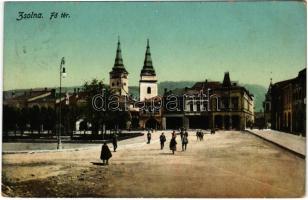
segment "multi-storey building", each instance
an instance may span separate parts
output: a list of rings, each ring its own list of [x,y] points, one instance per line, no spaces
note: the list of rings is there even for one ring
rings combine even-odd
[[[305,135],[306,133],[306,69],[302,69],[299,73],[297,77],[292,79],[281,81],[271,85],[266,95],[268,97],[264,103],[264,104],[269,106],[270,109],[265,111],[271,113],[271,128],[277,130],[293,133]]]
[[[165,104],[164,108],[165,108],[162,121],[165,128],[178,128],[182,127],[189,128],[201,128],[208,129],[212,128],[227,129],[244,129],[249,125],[254,122],[254,104],[253,95],[243,87],[234,82],[230,82],[230,77],[228,72],[226,72],[222,83],[214,81],[197,82],[191,89],[186,88],[179,94],[173,94],[172,91],[165,92],[164,98]]]

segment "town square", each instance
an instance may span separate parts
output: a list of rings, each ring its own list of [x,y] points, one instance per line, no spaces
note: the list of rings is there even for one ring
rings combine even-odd
[[[161,131],[153,133],[151,144],[146,144],[146,137],[143,136],[119,142],[117,152],[113,154],[108,166],[102,165],[99,158],[100,150],[100,145],[78,150],[19,154],[3,154],[3,175],[8,178],[10,189],[4,191],[8,194],[21,197],[151,197],[177,197],[181,196],[193,198],[200,197],[265,197],[302,197],[305,189],[305,160],[289,152],[246,132],[232,131],[233,132],[220,131],[214,134],[205,134],[204,141],[198,141],[194,132],[189,131],[189,140],[187,151],[181,151],[180,136],[177,136],[178,150],[173,156],[168,145],[160,151],[159,138]],[[171,137],[171,131],[165,131],[168,142]],[[111,150],[113,145],[109,145]]]

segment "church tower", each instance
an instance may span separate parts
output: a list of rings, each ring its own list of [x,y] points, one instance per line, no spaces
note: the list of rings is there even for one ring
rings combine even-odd
[[[139,87],[140,101],[142,101],[146,99],[149,99],[158,95],[157,82],[156,74],[154,69],[153,66],[151,56],[149,42],[149,38],[147,41],[147,45],[146,50],[144,64],[142,69],[140,75]]]
[[[124,66],[122,57],[121,53],[120,42],[120,38],[118,38],[117,48],[115,62],[111,72],[109,73],[110,75],[110,89],[115,92],[115,94],[122,96],[127,96],[128,94],[128,73]]]

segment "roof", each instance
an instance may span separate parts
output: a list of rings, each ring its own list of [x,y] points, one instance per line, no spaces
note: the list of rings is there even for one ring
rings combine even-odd
[[[172,94],[181,95],[185,94],[189,95],[193,95],[200,94],[200,91],[203,91],[204,93],[208,91],[208,89],[213,90],[219,91],[232,90],[243,90],[251,97],[253,97],[253,93],[252,95],[245,87],[237,85],[237,83],[236,82],[232,82],[230,79],[229,72],[225,73],[224,80],[225,84],[222,83],[218,81],[210,81],[206,80],[202,82],[196,82],[191,88],[179,89],[170,91],[166,94]]]
[[[207,81],[207,80],[203,82],[199,82],[195,83],[195,85],[191,88],[198,90],[200,90],[208,88],[217,88],[222,86],[222,84],[220,82],[216,81]]]
[[[50,94],[56,90],[52,89],[44,89],[42,90],[38,89],[34,90],[30,89],[31,90],[26,91],[22,94],[18,96],[14,97],[13,97],[9,100],[19,100],[23,101],[22,100],[26,101],[30,99],[32,99],[38,97],[52,95]]]
[[[273,85],[273,86],[278,87],[283,87],[294,82],[296,79],[297,78],[292,78],[294,79],[290,79],[278,82],[274,84]]]
[[[110,71],[111,75],[113,73],[128,73],[124,66],[121,52],[120,44],[120,40],[118,39],[116,54],[114,65],[111,72]]]
[[[149,42],[149,38],[147,41],[147,45],[146,50],[144,63],[143,67],[141,71],[141,76],[154,76],[156,75],[155,70],[154,70],[151,56]]]

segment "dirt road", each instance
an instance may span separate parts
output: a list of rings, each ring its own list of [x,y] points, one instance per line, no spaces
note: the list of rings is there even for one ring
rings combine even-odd
[[[188,150],[182,153],[181,148],[180,136],[177,137],[177,151],[174,156],[169,149],[169,143],[172,132],[165,132],[167,139],[165,149],[161,150],[158,139],[160,132],[153,133],[151,144],[146,144],[146,135],[119,142],[118,151],[114,153],[108,166],[101,165],[99,158],[100,152],[100,147],[92,147],[87,150],[64,152],[58,152],[23,154],[3,154],[2,183],[2,195],[16,197],[300,197],[304,195],[305,187],[305,160],[247,133],[233,131],[235,132],[218,132],[214,135],[205,134],[204,141],[197,141],[195,133],[190,132]]]

